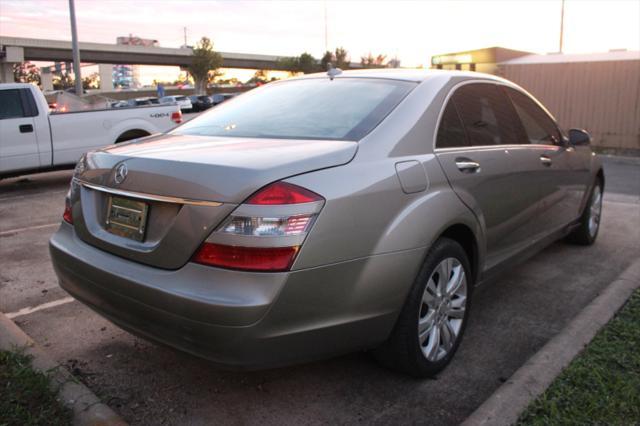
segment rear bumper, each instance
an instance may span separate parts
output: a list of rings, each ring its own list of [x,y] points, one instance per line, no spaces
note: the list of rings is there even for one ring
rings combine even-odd
[[[390,332],[415,274],[409,265],[420,261],[423,251],[415,250],[378,256],[310,269],[284,273],[252,273],[226,270],[189,263],[179,270],[171,271],[148,267],[104,252],[81,241],[70,225],[63,223],[50,242],[51,258],[61,286],[70,294],[119,326],[133,333],[234,368],[264,368],[320,358],[374,346],[384,341]]]

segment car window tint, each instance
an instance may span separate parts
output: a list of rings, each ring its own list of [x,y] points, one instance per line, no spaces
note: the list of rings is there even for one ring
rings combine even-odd
[[[438,130],[436,145],[437,148],[445,148],[469,146],[468,142],[465,135],[463,126],[458,114],[452,101],[449,101],[443,113]]]
[[[556,144],[560,142],[560,134],[558,129],[554,122],[545,111],[538,106],[535,101],[528,96],[514,89],[504,87],[512,101],[526,133],[529,143],[534,144]]]
[[[216,136],[263,138],[324,139],[358,141],[382,121],[417,83],[384,79],[358,78],[312,78],[271,83],[252,90],[230,102],[224,102],[219,106],[177,128],[174,133]]]
[[[508,144],[518,144],[518,119],[511,103],[505,94],[494,84],[477,83],[463,86],[454,93],[452,99],[463,123],[470,145],[477,146]]]
[[[0,119],[7,119],[14,118],[25,117],[25,115],[21,99],[20,92],[18,89],[9,89],[0,91]]]

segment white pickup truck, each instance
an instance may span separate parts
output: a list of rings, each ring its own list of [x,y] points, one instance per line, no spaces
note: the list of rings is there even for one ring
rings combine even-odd
[[[0,84],[0,178],[19,175],[34,172],[72,167],[85,151],[127,140],[170,130],[182,121],[182,116],[178,105],[157,105],[138,107],[58,113],[50,113],[45,97],[38,88],[30,84],[16,83]]]

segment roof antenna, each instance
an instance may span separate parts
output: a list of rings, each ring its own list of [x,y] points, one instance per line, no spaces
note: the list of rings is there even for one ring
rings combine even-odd
[[[342,74],[342,70],[339,68],[334,68],[332,63],[328,63],[327,66],[328,71],[327,72],[328,77],[329,75],[330,80],[333,80],[335,76]]]

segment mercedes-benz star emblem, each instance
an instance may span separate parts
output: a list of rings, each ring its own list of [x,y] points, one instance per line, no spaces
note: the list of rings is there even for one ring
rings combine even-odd
[[[122,163],[117,167],[115,172],[114,179],[117,184],[121,183],[126,179],[128,171],[126,164]]]

